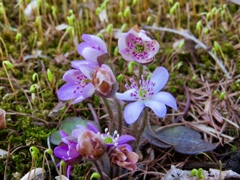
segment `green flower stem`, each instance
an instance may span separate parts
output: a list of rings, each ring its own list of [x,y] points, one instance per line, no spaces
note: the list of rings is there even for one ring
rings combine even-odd
[[[229,73],[223,64],[211,50],[209,50],[209,49],[205,44],[200,41],[195,37],[192,35],[185,32],[180,31],[173,29],[161,27],[144,26],[141,28],[145,29],[156,30],[160,31],[164,31],[173,33],[178,34],[184,37],[193,41],[197,44],[202,48],[208,52],[211,57],[215,60],[218,65],[222,70],[225,74],[228,79],[232,79],[231,75]]]
[[[114,97],[113,97],[117,105],[118,115],[118,131],[119,135],[122,135],[123,125],[123,117],[122,112],[123,114],[121,105],[119,101],[116,97],[115,95]]]
[[[148,112],[147,108],[145,108],[143,114],[139,119],[141,120],[140,127],[140,129],[138,129],[138,122],[136,121],[133,126],[135,132],[137,132],[137,135],[135,143],[134,151],[136,151],[141,139],[143,133],[148,121],[149,121]]]
[[[2,65],[6,74],[9,81],[10,86],[14,94],[15,98],[16,102],[17,100],[16,90],[15,90],[10,77],[5,64],[6,63],[2,62]]]
[[[139,64],[139,72],[138,76],[139,80],[140,80],[143,73],[143,65],[141,64]]]
[[[107,99],[106,98],[102,98],[103,101],[107,110],[111,121],[113,121],[115,119],[113,113],[112,109]],[[113,127],[115,130],[115,125],[113,122]],[[111,127],[110,125],[109,128]]]

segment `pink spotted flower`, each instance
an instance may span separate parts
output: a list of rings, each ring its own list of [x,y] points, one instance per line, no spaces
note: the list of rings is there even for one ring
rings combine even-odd
[[[154,61],[154,57],[159,50],[160,47],[159,43],[155,40],[151,39],[147,34],[147,32],[143,30],[139,30],[138,26],[136,24],[130,31],[126,33],[122,33],[118,40],[118,42],[119,52],[126,61],[135,61],[142,64],[148,64]]]
[[[169,93],[168,92],[160,91],[165,85],[168,81],[169,75],[168,71],[163,67],[160,67],[156,68],[151,77],[149,80],[145,80],[143,76],[142,75],[142,79],[138,83],[132,79],[130,79],[131,85],[126,84],[127,91],[123,93],[116,93],[117,98],[126,102],[129,103],[125,108],[124,111],[124,115],[125,121],[129,124],[131,124],[135,122],[138,118],[142,111],[145,107],[148,107],[153,110],[153,111],[157,116],[161,118],[165,116],[167,111],[166,105],[171,107],[176,110],[177,110],[177,106],[175,98]]]

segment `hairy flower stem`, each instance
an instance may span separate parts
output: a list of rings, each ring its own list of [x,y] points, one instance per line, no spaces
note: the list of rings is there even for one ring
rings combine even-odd
[[[114,122],[114,118],[115,120],[112,109],[107,99],[108,98],[102,98],[103,101],[108,112],[110,119],[110,120]],[[113,127],[114,130],[115,128],[115,124],[113,123],[114,124],[109,124],[109,128],[112,127]],[[112,130],[111,128],[110,132]]]
[[[143,65],[141,64],[139,64],[139,72],[138,76],[139,80],[141,79],[143,72]]]
[[[223,64],[211,50],[209,50],[209,49],[205,44],[200,41],[195,37],[192,35],[185,32],[179,31],[174,29],[159,27],[145,26],[145,25],[141,28],[145,29],[156,30],[169,32],[181,35],[182,36],[193,41],[197,44],[202,48],[208,52],[211,57],[215,60],[218,65],[222,70],[225,74],[228,79],[232,79],[231,75],[229,73]]]
[[[104,178],[103,179],[103,174],[101,169],[98,163],[94,160],[92,160],[92,161],[96,168],[101,177],[100,179],[103,180]]]
[[[137,131],[137,135],[134,148],[134,151],[136,151],[140,142],[142,135],[146,126],[148,121],[149,121],[148,112],[147,108],[145,108],[143,113],[144,113],[142,117],[141,115],[141,117],[140,129],[138,129],[138,124],[136,121],[134,125],[137,124],[136,126],[133,126],[137,129],[134,129],[136,133]]]
[[[113,97],[117,105],[118,115],[118,131],[119,135],[122,135],[123,125],[123,120],[122,111],[122,107],[119,101],[116,97],[115,95],[114,97]]]

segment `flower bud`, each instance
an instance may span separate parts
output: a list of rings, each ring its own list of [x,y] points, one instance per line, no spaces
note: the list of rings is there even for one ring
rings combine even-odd
[[[101,139],[100,140],[100,136],[92,131],[88,130],[85,130],[78,138],[78,143],[76,147],[78,152],[84,157],[90,159],[97,159],[101,157],[104,153],[105,151],[105,147]]]
[[[96,92],[99,96],[106,97],[111,97],[117,91],[118,87],[118,85],[115,77],[112,71],[107,65],[103,64],[101,67],[96,69],[93,76],[92,80],[92,84],[95,86]]]

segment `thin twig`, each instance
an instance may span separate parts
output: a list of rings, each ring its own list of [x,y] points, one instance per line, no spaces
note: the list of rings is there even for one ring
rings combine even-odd
[[[231,76],[223,64],[217,57],[207,46],[192,35],[185,32],[179,31],[174,29],[159,27],[146,26],[144,25],[141,27],[144,29],[156,30],[160,31],[164,31],[173,33],[178,34],[184,37],[193,41],[209,53],[210,57],[211,55],[214,60],[215,60],[218,65],[222,70],[225,74],[228,79],[229,79],[233,78]]]

